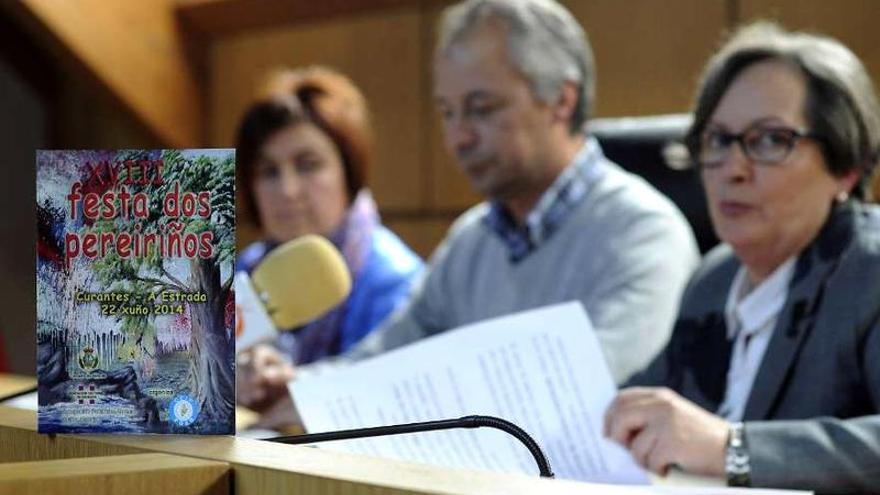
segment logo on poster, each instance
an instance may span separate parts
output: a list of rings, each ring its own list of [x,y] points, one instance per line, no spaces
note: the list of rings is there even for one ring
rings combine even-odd
[[[188,426],[195,422],[199,413],[199,405],[197,401],[191,397],[185,394],[181,394],[172,399],[169,405],[169,418],[172,423],[178,426]]]

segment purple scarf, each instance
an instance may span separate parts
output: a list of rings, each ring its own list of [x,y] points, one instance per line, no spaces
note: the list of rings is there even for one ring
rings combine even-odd
[[[369,191],[365,189],[360,191],[348,211],[341,226],[328,238],[342,254],[351,275],[353,287],[354,286],[371,250],[373,233],[380,223],[377,207]],[[305,364],[340,353],[341,334],[347,311],[347,301],[345,301],[318,319],[304,326],[297,332],[281,334],[278,344],[293,357],[296,364]]]

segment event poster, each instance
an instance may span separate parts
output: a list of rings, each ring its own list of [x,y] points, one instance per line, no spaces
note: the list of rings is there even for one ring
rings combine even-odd
[[[234,227],[234,149],[195,150],[37,151],[37,215],[37,369],[39,388],[38,430],[42,433],[136,433],[234,434],[234,297],[232,290],[235,236]]]

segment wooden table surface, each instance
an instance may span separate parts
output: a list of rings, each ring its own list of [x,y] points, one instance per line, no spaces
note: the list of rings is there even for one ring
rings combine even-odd
[[[673,472],[666,478],[652,475],[651,480],[653,485],[670,486],[698,486],[707,487],[712,486],[716,487],[725,485],[722,480],[705,478],[677,472]],[[0,397],[15,393],[36,386],[36,379],[32,377],[0,373]],[[239,430],[243,429],[253,423],[258,416],[255,412],[236,406],[236,425]],[[193,455],[193,452],[173,452],[178,454]],[[228,462],[231,459],[221,459]]]
[[[2,373],[0,373],[0,397],[4,397],[10,395],[29,389],[36,386],[36,378],[27,376]]]

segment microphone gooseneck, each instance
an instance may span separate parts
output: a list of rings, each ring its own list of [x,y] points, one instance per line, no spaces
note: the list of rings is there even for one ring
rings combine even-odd
[[[455,419],[441,420],[355,429],[289,436],[284,436],[265,439],[272,442],[290,444],[307,444],[328,441],[353,439],[453,429],[460,428],[469,428],[490,427],[504,431],[513,436],[523,443],[535,459],[541,477],[550,478],[554,476],[547,458],[535,440],[521,428],[506,420],[492,416],[476,415],[471,415]]]
[[[12,393],[5,395],[0,396],[0,403],[15,399],[22,396],[33,393],[38,391],[38,386],[33,386],[22,390]]]

